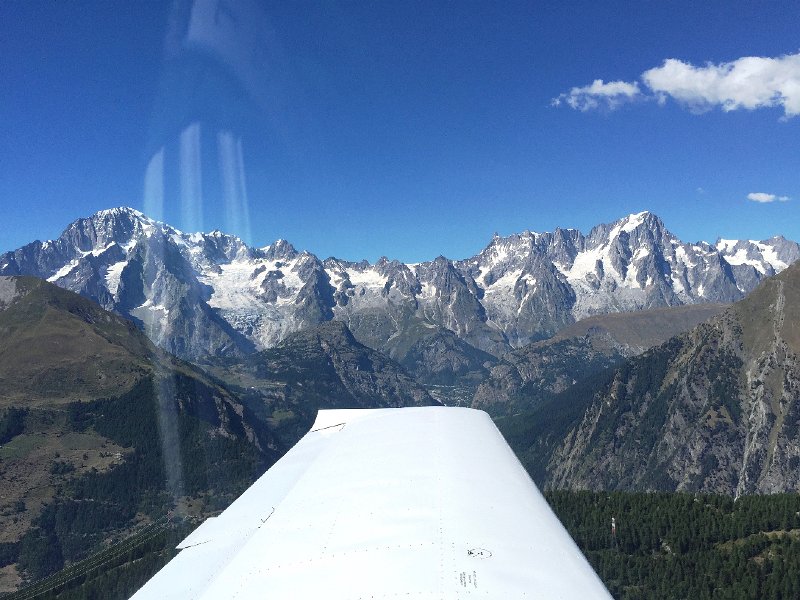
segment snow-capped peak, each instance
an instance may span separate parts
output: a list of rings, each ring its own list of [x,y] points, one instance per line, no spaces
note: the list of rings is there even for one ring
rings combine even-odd
[[[649,227],[655,225],[660,224],[660,219],[648,211],[643,211],[639,213],[634,213],[627,216],[614,222],[608,235],[608,240],[613,242],[622,232],[630,234],[644,225]]]
[[[76,223],[87,221],[92,223],[100,231],[106,231],[111,225],[111,230],[117,235],[124,232],[132,235],[143,234],[148,235],[155,231],[160,231],[164,233],[183,235],[180,231],[164,223],[151,218],[140,211],[129,207],[118,207],[102,210],[97,212],[87,219],[79,219]]]
[[[631,232],[644,223],[646,219],[651,213],[648,211],[642,211],[644,212],[636,213],[632,214],[625,218],[621,230],[627,232]]]
[[[323,262],[309,252],[300,252],[284,239],[254,250],[237,238],[219,231],[185,234],[130,207],[102,210],[91,217],[74,221],[56,241],[34,244],[0,256],[0,275],[35,274],[101,302],[108,307],[153,325],[153,340],[193,357],[209,352],[209,339],[215,351],[224,352],[246,340],[260,348],[272,346],[289,333],[327,319],[345,320],[357,338],[381,348],[409,321],[445,328],[482,350],[499,353],[554,333],[562,326],[586,315],[708,301],[729,302],[743,297],[763,279],[800,258],[800,245],[779,237],[759,242],[719,239],[715,246],[705,243],[685,244],[670,233],[658,217],[646,210],[594,228],[586,235],[573,228],[541,233],[524,232],[503,237],[496,234],[478,255],[458,261],[439,258],[411,265],[382,258],[374,264],[329,258]],[[223,329],[214,314],[228,324]]]
[[[108,216],[129,215],[148,220],[152,220],[139,210],[129,207],[122,206],[124,207],[117,207],[101,210],[95,213],[93,216],[100,217]]]
[[[777,236],[768,240],[759,241],[755,240],[742,240],[718,239],[715,247],[728,263],[734,266],[743,265],[751,266],[762,274],[770,274],[781,271],[798,258],[797,246],[781,237]]]
[[[292,244],[283,239],[279,239],[272,244],[265,246],[260,249],[260,253],[264,255],[267,259],[276,259],[295,257],[298,253]]]
[[[714,246],[718,249],[717,250],[724,253],[731,252],[734,247],[739,243],[739,240],[734,240],[719,238]]]

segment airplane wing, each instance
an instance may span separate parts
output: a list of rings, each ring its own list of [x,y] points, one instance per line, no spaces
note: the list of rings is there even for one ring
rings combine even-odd
[[[205,521],[177,547],[182,551],[133,596],[134,600],[250,598],[289,599],[450,599],[475,598],[607,599],[611,597],[484,411],[463,408],[423,407],[419,408],[332,410],[320,411],[312,430],[219,516]]]

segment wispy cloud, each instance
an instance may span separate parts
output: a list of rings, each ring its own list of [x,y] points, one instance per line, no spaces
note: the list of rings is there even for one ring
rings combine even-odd
[[[754,202],[761,203],[771,203],[776,201],[781,202],[785,202],[791,199],[787,196],[779,196],[775,194],[766,193],[762,192],[752,192],[747,195],[747,199]]]
[[[637,82],[630,83],[622,81],[613,81],[605,83],[601,79],[597,79],[589,85],[581,87],[574,87],[568,92],[562,94],[550,101],[553,106],[559,106],[562,102],[574,109],[584,111],[605,107],[613,110],[622,104],[642,95]]]
[[[637,81],[630,82],[618,81],[603,84],[602,80],[597,80],[588,86],[573,88],[553,99],[552,104],[558,107],[562,102],[575,109],[585,111],[604,106],[612,110],[624,103],[637,99],[651,99],[663,104],[669,99],[674,100],[695,112],[703,112],[718,107],[726,112],[743,109],[750,110],[773,107],[782,107],[786,119],[800,115],[800,53],[772,58],[764,57],[743,57],[730,62],[697,66],[672,58],[665,60],[661,66],[650,69],[641,74],[642,89]]]

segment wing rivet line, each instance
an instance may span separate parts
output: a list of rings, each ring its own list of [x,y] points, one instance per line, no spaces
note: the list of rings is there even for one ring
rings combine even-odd
[[[267,520],[273,515],[275,511],[275,507],[271,507],[271,510],[269,514],[265,518],[261,519],[260,519],[262,524],[266,523]]]

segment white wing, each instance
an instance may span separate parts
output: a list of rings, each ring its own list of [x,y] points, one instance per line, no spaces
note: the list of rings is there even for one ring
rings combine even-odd
[[[423,408],[321,411],[312,430],[219,517],[208,520],[180,544],[181,552],[135,595],[134,600],[250,598],[291,599],[347,599],[370,598],[447,599],[478,597],[507,600],[517,598],[572,599],[611,598],[485,412],[461,408],[427,407]]]

